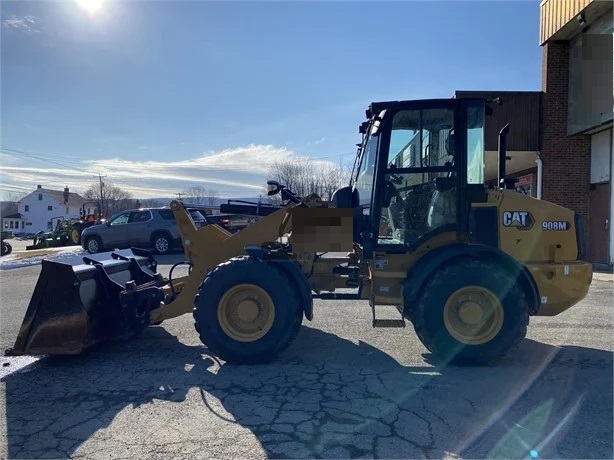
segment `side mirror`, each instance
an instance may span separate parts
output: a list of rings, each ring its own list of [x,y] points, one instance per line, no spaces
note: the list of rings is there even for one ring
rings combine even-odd
[[[105,224],[106,226],[110,227],[111,223],[110,221],[106,221]]]
[[[285,186],[276,181],[270,180],[268,181],[267,182],[267,187],[268,191],[267,192],[268,196],[272,196],[275,195],[281,191]]]

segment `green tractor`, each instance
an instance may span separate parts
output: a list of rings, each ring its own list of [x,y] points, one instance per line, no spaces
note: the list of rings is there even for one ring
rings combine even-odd
[[[26,246],[26,250],[30,250],[78,245],[81,243],[81,235],[84,229],[97,224],[105,222],[99,202],[94,201],[83,202],[78,219],[60,216],[52,218],[52,222],[57,219],[55,227],[52,231],[45,232],[41,231],[35,234],[32,245]]]
[[[36,233],[34,236],[32,245],[26,246],[26,250],[32,250],[66,246],[71,245],[70,234],[76,219],[66,219],[62,216],[51,218],[52,222],[57,219],[55,228],[49,232],[45,232],[41,231]]]
[[[70,239],[72,244],[77,245],[81,244],[81,235],[84,229],[100,223],[104,223],[106,219],[104,219],[100,204],[95,201],[88,201],[83,204],[80,213],[80,218],[73,222],[70,232]],[[85,208],[89,205],[96,205],[93,208],[93,212],[90,212],[91,207]]]

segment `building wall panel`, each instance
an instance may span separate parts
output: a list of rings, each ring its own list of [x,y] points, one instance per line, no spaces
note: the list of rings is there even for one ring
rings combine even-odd
[[[614,110],[614,82],[612,65],[614,50],[613,41],[614,21],[611,15],[604,15],[593,23],[589,31],[577,37],[570,42],[569,72],[569,93],[568,134],[575,134],[611,121]]]
[[[540,45],[545,42],[579,14],[583,10],[596,0],[543,0],[540,5]]]
[[[485,127],[485,148],[489,151],[496,151],[498,147],[498,133],[505,124],[510,123],[510,130],[508,136],[508,151],[540,151],[541,92],[517,92],[503,91],[499,92],[493,91],[482,92],[476,91],[456,91],[455,97],[481,97],[492,98],[501,97],[504,103],[500,106],[494,105],[494,113],[486,118]]]
[[[612,130],[605,130],[591,136],[591,159],[590,182],[592,184],[603,183],[610,180],[610,175],[612,156],[612,148],[611,144]]]

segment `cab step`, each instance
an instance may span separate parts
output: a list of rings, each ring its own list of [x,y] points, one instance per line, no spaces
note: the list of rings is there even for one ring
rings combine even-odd
[[[401,313],[401,312],[397,310],[397,307],[387,306],[384,307],[390,308],[392,307],[399,315],[401,319],[388,319],[376,318],[376,306],[374,296],[371,296],[370,301],[370,305],[372,312],[372,328],[406,328],[405,319]],[[384,306],[380,306],[380,310],[381,308]]]
[[[372,323],[374,328],[378,327],[385,328],[402,328],[406,327],[405,320],[403,319],[374,319]]]

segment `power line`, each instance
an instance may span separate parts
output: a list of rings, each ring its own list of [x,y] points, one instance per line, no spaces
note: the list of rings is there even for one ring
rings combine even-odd
[[[24,155],[29,156],[33,156],[45,158],[51,158],[63,160],[74,161],[80,161],[84,159],[80,157],[54,154],[45,154],[38,152],[31,152],[16,148],[0,146],[0,150],[6,150],[15,152]]]
[[[86,171],[80,168],[77,168],[73,162],[73,164],[69,164],[54,160],[44,156],[22,151],[12,149],[0,148],[0,153],[6,154],[6,155],[21,159],[25,159],[22,157],[44,163],[53,164],[61,167],[66,169],[77,170],[75,171],[86,173]]]
[[[30,188],[19,186],[12,185],[8,184],[0,184],[0,187],[15,189],[15,191],[19,191],[30,192],[33,190]]]
[[[321,157],[312,157],[312,158],[317,160],[322,159],[326,159],[333,158],[337,157],[338,158],[350,156],[355,156],[356,154],[356,152],[346,152],[348,153],[334,154],[333,154]]]

